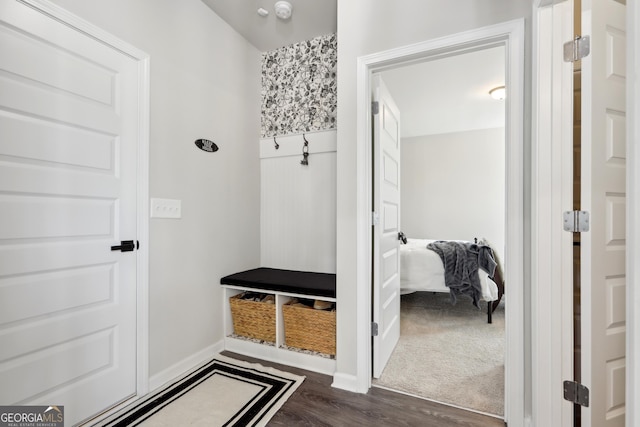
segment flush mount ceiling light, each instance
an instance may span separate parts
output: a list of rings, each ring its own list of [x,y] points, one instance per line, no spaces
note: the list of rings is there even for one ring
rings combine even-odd
[[[290,18],[291,16],[293,7],[292,6],[288,1],[279,1],[274,4],[275,12],[276,16],[281,19],[285,20]]]
[[[506,95],[506,91],[505,86],[499,86],[490,90],[489,93],[492,98],[497,100],[501,100],[505,99]]]

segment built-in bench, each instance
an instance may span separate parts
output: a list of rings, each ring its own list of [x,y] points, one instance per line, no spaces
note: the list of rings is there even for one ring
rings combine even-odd
[[[335,303],[336,299],[336,274],[289,270],[262,267],[231,274],[220,279],[220,283],[225,290],[225,298],[227,302],[225,306],[225,349],[231,351],[331,375],[335,372],[336,360],[311,354],[293,351],[286,346],[283,306],[292,302],[293,298],[327,301]],[[229,299],[247,291],[273,295],[275,302],[275,310],[276,336],[275,343],[267,344],[254,342],[234,335],[233,320]]]
[[[261,267],[237,273],[223,277],[219,282],[223,285],[231,285],[249,288],[274,291],[312,296],[336,298],[336,274],[277,269]]]

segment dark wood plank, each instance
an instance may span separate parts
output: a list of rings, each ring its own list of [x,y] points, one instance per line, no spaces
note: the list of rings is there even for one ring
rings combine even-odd
[[[378,388],[371,388],[367,394],[353,393],[331,387],[332,377],[325,375],[229,352],[222,352],[226,356],[272,367],[299,375],[304,375],[306,379],[294,394],[271,420],[268,426],[325,426],[329,427],[344,426],[379,426],[464,427],[505,427],[503,420],[417,398]]]

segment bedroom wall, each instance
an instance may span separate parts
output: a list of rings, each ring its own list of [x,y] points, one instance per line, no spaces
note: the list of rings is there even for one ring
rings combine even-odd
[[[330,34],[262,53],[262,98],[260,154],[261,186],[261,265],[265,267],[331,273],[336,272],[336,172],[337,48],[336,34]],[[301,165],[304,137],[308,140],[308,165]],[[276,141],[280,148],[275,148]]]
[[[505,167],[504,128],[496,128],[408,138],[401,140],[401,196],[402,204],[401,219],[402,229],[408,237],[431,239],[448,239],[471,240],[475,237],[485,237],[493,244],[501,257],[504,253],[505,227]]]
[[[198,363],[197,357],[207,357],[212,347],[223,338],[222,316],[223,300],[218,278],[259,264],[259,157],[257,141],[260,129],[260,53],[233,30],[199,0],[109,0],[54,0],[61,6],[149,54],[151,63],[150,110],[150,196],[182,200],[182,220],[150,219],[150,344],[150,373],[152,381],[178,374],[185,363]],[[201,152],[193,145],[196,138],[211,138],[221,149],[215,154]]]
[[[337,311],[337,371],[333,383],[346,388],[367,373],[357,362],[371,356],[358,353],[357,343],[359,322],[357,285],[359,279],[357,273],[357,235],[358,215],[356,203],[358,194],[356,149],[357,131],[357,57],[515,19],[525,18],[525,118],[530,116],[529,106],[531,79],[531,29],[532,2],[528,0],[488,0],[481,2],[473,0],[460,0],[455,3],[445,0],[399,0],[391,2],[372,2],[368,0],[338,0],[338,96],[339,102],[338,119],[337,196],[337,293],[339,306],[350,308]],[[525,120],[525,135],[529,134],[530,120]],[[524,199],[528,206],[529,194],[524,194]],[[525,152],[527,157],[529,149],[527,145]]]

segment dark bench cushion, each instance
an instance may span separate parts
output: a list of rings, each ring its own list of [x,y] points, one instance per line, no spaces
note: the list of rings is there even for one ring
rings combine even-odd
[[[262,267],[233,274],[222,278],[219,282],[223,285],[231,285],[268,290],[300,294],[336,298],[336,274],[286,270],[269,268]]]

